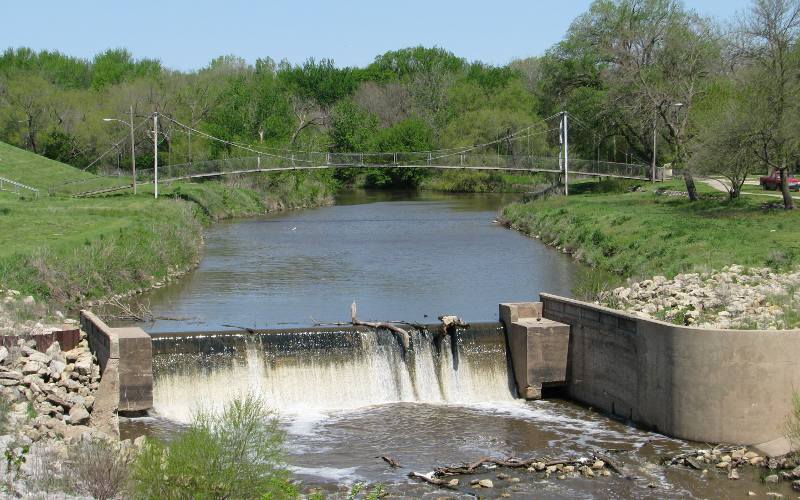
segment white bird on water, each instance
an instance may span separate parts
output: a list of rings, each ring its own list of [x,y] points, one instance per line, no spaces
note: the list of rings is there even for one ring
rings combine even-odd
[[[294,231],[298,228],[295,226],[291,228],[291,231]]]

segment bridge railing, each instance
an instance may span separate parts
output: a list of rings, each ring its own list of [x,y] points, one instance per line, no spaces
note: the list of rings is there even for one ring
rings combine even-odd
[[[488,152],[445,151],[441,152],[331,153],[302,152],[273,155],[238,157],[159,166],[159,180],[173,180],[280,169],[337,168],[422,168],[477,169],[558,173],[563,171],[562,161],[556,157],[524,155],[504,155]],[[608,176],[644,179],[649,179],[649,166],[591,160],[569,159],[569,172],[574,175]],[[76,181],[58,187],[60,194],[73,194],[90,192],[130,184],[132,179],[125,171],[115,171],[109,175]],[[137,182],[142,183],[152,182],[154,178],[153,168],[137,169]]]
[[[607,176],[647,180],[649,179],[651,166],[640,164],[630,164],[590,160],[575,159],[569,161],[569,169],[571,174]]]
[[[22,195],[24,191],[34,195],[37,199],[39,196],[39,190],[30,186],[23,184],[13,180],[2,177],[0,177],[0,191],[9,191],[14,192],[18,195]]]

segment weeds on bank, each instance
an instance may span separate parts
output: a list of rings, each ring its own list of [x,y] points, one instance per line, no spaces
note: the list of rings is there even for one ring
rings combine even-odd
[[[505,172],[467,171],[445,171],[438,175],[425,178],[420,185],[420,189],[445,192],[468,193],[488,193],[493,192],[497,193],[524,192],[548,181],[548,174],[513,174]]]
[[[366,483],[360,483],[360,482],[353,485],[348,495],[348,500],[355,500],[358,498],[362,498],[365,500],[378,500],[387,494],[384,485],[379,483],[370,489]],[[363,493],[363,497],[358,496]]]
[[[297,490],[290,481],[283,458],[284,433],[279,429],[277,417],[265,408],[261,400],[252,395],[231,402],[219,416],[204,412],[198,414],[190,428],[168,443],[149,440],[135,462],[133,472],[136,497],[148,499],[163,498],[252,498],[279,499],[297,497]]]

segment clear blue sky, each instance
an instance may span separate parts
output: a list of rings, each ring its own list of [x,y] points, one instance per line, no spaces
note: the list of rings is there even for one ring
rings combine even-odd
[[[135,2],[118,0],[31,0],[10,2],[5,0],[0,7],[3,20],[0,32],[0,48],[26,46],[36,49],[55,49],[68,54],[88,58],[107,48],[126,47],[136,56],[160,59],[167,67],[184,70],[201,68],[218,55],[235,54],[252,63],[256,58],[268,56],[278,61],[285,58],[294,63],[302,62],[309,57],[334,59],[339,66],[368,64],[377,55],[389,50],[418,45],[443,47],[465,58],[495,64],[504,64],[516,58],[540,54],[563,37],[572,20],[587,9],[592,0],[514,0],[510,1],[438,0],[307,0],[303,1],[183,0],[140,0]],[[749,6],[751,0],[687,0],[685,4],[703,14],[727,20]]]

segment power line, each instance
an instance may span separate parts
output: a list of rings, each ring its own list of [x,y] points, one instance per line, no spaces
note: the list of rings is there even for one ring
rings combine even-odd
[[[105,151],[88,165],[80,170],[86,171],[94,165],[105,156],[112,151],[116,149],[124,142],[128,139],[130,132],[126,132],[125,136],[120,140],[113,144],[112,147]],[[143,124],[147,123],[150,117],[144,118],[144,120],[134,127],[134,131],[138,130]]]

